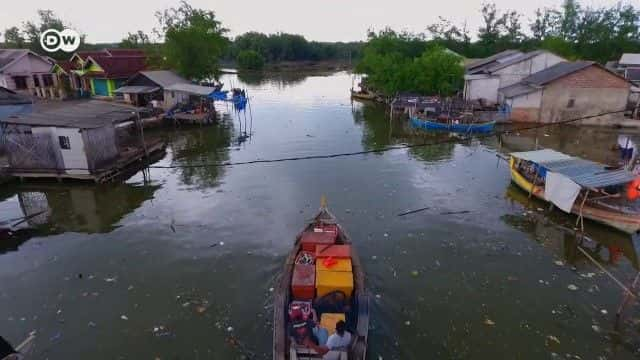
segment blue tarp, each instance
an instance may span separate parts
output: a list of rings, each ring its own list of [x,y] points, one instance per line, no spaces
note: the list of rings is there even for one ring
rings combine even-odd
[[[209,95],[209,98],[213,100],[222,101],[227,100],[227,97],[228,91],[215,91]]]

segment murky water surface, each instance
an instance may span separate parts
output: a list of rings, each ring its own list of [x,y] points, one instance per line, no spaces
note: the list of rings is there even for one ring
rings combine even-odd
[[[322,76],[288,76],[240,79],[227,74],[224,83],[248,88],[253,103],[246,119],[226,112],[224,123],[219,126],[154,132],[169,139],[168,154],[158,165],[176,165],[174,169],[151,169],[148,183],[140,173],[122,184],[105,186],[28,184],[5,186],[0,193],[0,222],[32,215],[8,238],[0,242],[0,333],[16,344],[37,329],[35,359],[271,359],[271,290],[296,233],[315,214],[321,195],[328,196],[330,207],[353,237],[367,274],[367,285],[373,295],[369,354],[371,359],[483,358],[539,359],[555,357],[582,359],[632,359],[640,346],[640,307],[632,301],[616,329],[615,313],[624,296],[620,288],[576,249],[580,244],[616,277],[630,284],[638,268],[636,240],[588,222],[587,231],[592,240],[579,244],[564,228],[572,228],[574,219],[533,200],[510,183],[508,168],[494,153],[548,147],[600,161],[615,160],[616,130],[562,128],[465,141],[411,130],[403,120],[390,124],[384,109],[372,104],[350,103],[348,92],[352,80],[347,73]],[[396,144],[418,144],[438,141],[439,145],[340,158],[225,167],[179,167],[189,165],[373,150]],[[426,207],[430,209],[410,215],[397,216],[404,211]],[[254,134],[243,142],[243,131]]]

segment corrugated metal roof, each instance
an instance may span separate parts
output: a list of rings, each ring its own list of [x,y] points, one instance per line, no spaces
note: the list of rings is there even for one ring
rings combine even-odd
[[[533,74],[522,80],[522,82],[540,86],[544,85],[550,82],[565,76],[593,65],[596,64],[592,61],[576,61],[574,62],[561,62],[546,69]]]
[[[536,163],[552,161],[567,160],[572,159],[572,157],[563,153],[558,152],[554,150],[548,149],[544,149],[542,150],[531,151],[521,152],[516,152],[509,154],[513,157],[528,161],[534,162]]]
[[[621,56],[621,57],[619,61],[619,64],[624,65],[640,65],[640,53],[626,53]]]
[[[107,102],[93,100],[82,103],[49,111],[18,116],[13,116],[0,121],[10,124],[14,124],[34,126],[46,126],[87,129],[98,128],[112,124],[120,123],[136,117],[136,111],[143,110],[140,108]]]
[[[471,63],[466,66],[466,70],[467,74],[472,74],[481,71],[489,66],[493,63],[499,61],[497,60],[508,58],[506,57],[511,57],[515,55],[521,55],[522,52],[515,50],[506,50],[501,52],[500,52],[491,56],[475,61]]]
[[[125,94],[123,93],[136,94],[146,94],[153,93],[153,92],[161,90],[161,88],[159,87],[147,86],[124,86],[119,88],[114,91],[116,93],[120,93]]]
[[[183,92],[191,94],[203,96],[207,96],[214,92],[216,89],[212,87],[203,86],[192,84],[174,84],[164,88],[166,89],[164,90]]]
[[[541,50],[534,51],[528,52],[515,57],[510,57],[505,61],[500,61],[500,59],[496,65],[492,65],[488,68],[488,72],[494,72],[504,68],[533,58],[537,56],[545,53],[547,51]]]
[[[179,83],[186,84],[190,84],[191,82],[181,77],[172,71],[168,70],[159,70],[155,71],[141,71],[140,74],[141,74],[160,86],[165,87],[175,84]]]
[[[510,98],[534,92],[540,89],[536,87],[525,83],[520,82],[500,89],[499,90],[506,98]]]
[[[586,188],[598,188],[629,183],[634,180],[636,176],[632,173],[624,169],[608,170],[605,165],[587,160],[574,157],[549,149],[543,150],[511,153],[513,157],[533,162],[543,167],[549,171],[555,172],[564,175],[579,185]]]
[[[635,179],[635,175],[632,173],[623,169],[613,170],[607,170],[605,165],[577,158],[571,160],[548,162],[540,164],[550,171],[564,175],[583,187],[590,188],[599,188],[609,186],[629,183]]]
[[[5,105],[12,105],[31,104],[32,100],[24,96],[20,95],[13,91],[6,88],[0,86],[0,106]]]

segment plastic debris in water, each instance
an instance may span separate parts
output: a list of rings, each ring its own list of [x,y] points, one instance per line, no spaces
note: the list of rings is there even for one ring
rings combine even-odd
[[[487,318],[484,323],[486,325],[490,326],[494,326],[495,324],[495,322],[490,319]]]
[[[556,263],[555,264],[559,266],[564,266],[564,262],[559,260],[558,260],[554,262]]]
[[[600,331],[600,330],[599,326],[596,325],[592,325],[592,329],[596,332],[599,333]]]
[[[420,273],[416,270],[413,270],[411,273],[412,276],[417,277],[419,274]]]
[[[558,344],[560,344],[560,340],[556,337],[552,335],[548,335],[547,338],[549,340],[554,342]]]
[[[575,291],[579,289],[576,285],[572,284],[569,284],[567,288],[572,291]]]
[[[120,319],[121,318],[123,320],[128,320],[128,317],[125,315],[121,315]]]
[[[407,320],[406,322],[405,320],[405,325],[408,326],[412,325],[411,324],[411,322]]]
[[[112,277],[114,278],[105,278],[104,280],[107,282],[115,282],[117,281],[117,277]]]
[[[601,309],[601,311],[600,311],[603,315],[607,315],[608,313],[609,312],[605,309]]]
[[[233,330],[233,327],[229,326],[227,329],[227,332],[233,332],[234,328]]]

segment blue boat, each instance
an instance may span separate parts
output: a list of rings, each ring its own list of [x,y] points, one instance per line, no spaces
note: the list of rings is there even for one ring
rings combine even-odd
[[[491,133],[494,129],[496,121],[493,121],[482,123],[454,124],[456,123],[443,123],[420,119],[412,116],[411,121],[413,127],[429,130],[446,131],[458,133]]]

